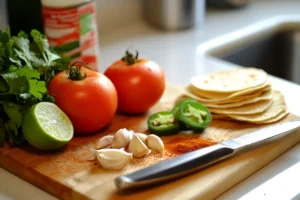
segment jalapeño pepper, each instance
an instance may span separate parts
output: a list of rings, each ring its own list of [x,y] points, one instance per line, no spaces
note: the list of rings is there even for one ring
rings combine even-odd
[[[207,127],[210,123],[212,119],[211,113],[209,111],[206,107],[198,102],[186,101],[181,104],[178,111],[179,120],[186,126],[193,130],[197,131],[201,131]]]
[[[191,98],[187,98],[180,101],[180,102],[176,104],[172,110],[172,111],[174,115],[176,120],[179,120],[179,112],[178,112],[181,105],[186,102],[197,102],[197,100]]]
[[[151,115],[148,119],[147,124],[148,122],[148,127],[151,133],[159,135],[166,135],[171,134],[175,132],[179,131],[180,126],[177,122],[173,113],[168,111],[162,111],[164,112],[159,112]]]

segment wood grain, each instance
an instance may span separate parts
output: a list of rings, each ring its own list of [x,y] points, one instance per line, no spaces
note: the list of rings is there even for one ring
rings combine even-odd
[[[77,136],[64,148],[56,151],[48,152],[39,151],[27,145],[17,148],[11,148],[6,144],[5,148],[0,148],[0,166],[27,181],[61,199],[163,199],[213,199],[264,166],[299,142],[300,138],[300,130],[297,131],[269,144],[251,151],[247,152],[186,177],[167,183],[158,186],[127,193],[117,193],[114,183],[114,180],[117,176],[137,170],[174,156],[171,152],[165,151],[165,154],[153,153],[144,158],[134,159],[123,171],[108,171],[101,168],[94,157],[95,145],[98,139],[107,134],[111,134],[122,128],[132,129],[136,132],[142,132],[147,133],[147,119],[150,114],[157,111],[170,110],[182,93],[182,88],[179,86],[168,85],[167,89],[163,97],[158,104],[153,107],[149,112],[141,115],[134,115],[130,116],[122,114],[117,114],[111,123],[104,129],[97,133],[87,136]],[[183,132],[174,136],[162,137],[165,142],[178,137],[198,137],[207,139],[218,142],[231,138],[236,137],[260,128],[267,125],[256,125],[229,121],[213,120],[210,126],[202,133],[187,134]],[[299,117],[289,115],[281,121],[286,121],[294,119]]]

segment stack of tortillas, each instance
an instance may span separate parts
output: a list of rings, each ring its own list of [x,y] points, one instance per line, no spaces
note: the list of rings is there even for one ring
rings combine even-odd
[[[213,119],[219,119],[234,120],[258,124],[265,123],[271,123],[280,120],[288,114],[288,110],[283,96],[280,91],[272,90],[271,83],[266,72],[262,70],[254,68],[241,68],[237,69],[217,72],[202,76],[196,76],[192,78],[190,84],[185,90],[185,96],[186,96],[196,99],[201,103],[207,106],[213,115]]]

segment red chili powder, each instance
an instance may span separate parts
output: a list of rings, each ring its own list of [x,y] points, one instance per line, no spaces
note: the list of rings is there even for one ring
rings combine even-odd
[[[209,146],[216,144],[216,142],[212,142],[214,141],[198,138],[187,138],[184,137],[180,138],[176,138],[165,143],[165,149],[171,153],[177,155],[183,154],[189,152],[203,148]]]

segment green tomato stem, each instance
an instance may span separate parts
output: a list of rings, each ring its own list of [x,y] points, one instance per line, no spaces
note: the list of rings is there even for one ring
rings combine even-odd
[[[69,79],[74,80],[81,80],[85,78],[86,78],[86,74],[84,72],[80,71],[80,69],[83,65],[84,64],[80,62],[76,62],[71,65],[73,66],[70,66],[69,70],[66,71],[67,74]],[[79,63],[81,65],[76,65]]]
[[[136,49],[136,54],[134,57],[133,53],[131,53],[127,50],[126,49],[125,55],[122,59],[122,61],[126,62],[127,65],[132,65],[138,62],[139,62],[138,57],[139,54],[137,50]]]

